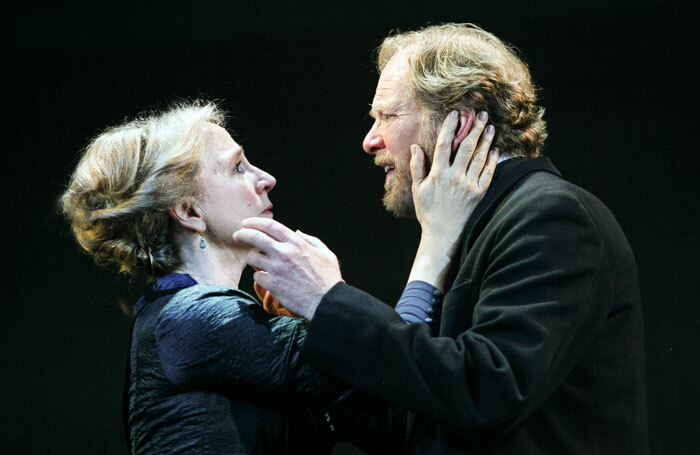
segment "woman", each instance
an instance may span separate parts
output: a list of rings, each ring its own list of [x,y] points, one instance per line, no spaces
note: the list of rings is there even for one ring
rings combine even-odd
[[[63,210],[70,220],[77,240],[99,265],[154,282],[152,289],[137,302],[129,365],[129,420],[131,449],[135,453],[329,453],[334,441],[323,408],[342,393],[344,386],[325,379],[299,361],[298,353],[304,341],[307,324],[304,319],[270,314],[252,297],[237,288],[251,248],[234,240],[233,235],[241,226],[241,220],[251,217],[273,217],[268,193],[277,183],[270,174],[253,166],[223,127],[223,115],[213,103],[194,102],[106,130],[87,147],[62,198]],[[479,150],[488,150],[490,140],[482,142]],[[486,167],[492,171],[496,161],[490,159]]]

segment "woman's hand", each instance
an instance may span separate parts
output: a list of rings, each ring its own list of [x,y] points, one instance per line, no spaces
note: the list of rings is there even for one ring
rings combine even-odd
[[[495,133],[493,125],[486,127],[488,116],[484,111],[476,117],[469,133],[458,147],[454,160],[450,163],[451,146],[458,122],[458,113],[454,110],[444,121],[436,143],[431,170],[426,176],[424,167],[425,155],[418,145],[411,146],[411,161],[410,168],[413,181],[412,190],[416,215],[422,229],[421,240],[410,276],[408,281],[419,280],[429,282],[442,291],[444,286],[444,281],[452,256],[456,250],[464,226],[489,187],[498,159],[498,153],[496,149],[488,151]]]

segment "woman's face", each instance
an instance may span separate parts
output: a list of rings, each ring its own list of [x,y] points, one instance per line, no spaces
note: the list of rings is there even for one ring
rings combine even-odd
[[[202,196],[198,202],[198,206],[203,213],[203,218],[206,224],[205,240],[218,246],[236,246],[231,235],[241,227],[240,222],[246,218],[259,216],[272,218],[272,206],[267,194],[277,183],[273,176],[249,163],[244,154],[242,147],[236,143],[225,129],[209,123],[206,134],[204,151],[200,159],[200,180],[202,188]]]

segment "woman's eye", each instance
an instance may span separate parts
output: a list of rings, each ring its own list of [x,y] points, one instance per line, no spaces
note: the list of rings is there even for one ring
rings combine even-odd
[[[234,172],[237,173],[241,173],[243,172],[242,161],[240,161],[235,165],[234,170]]]

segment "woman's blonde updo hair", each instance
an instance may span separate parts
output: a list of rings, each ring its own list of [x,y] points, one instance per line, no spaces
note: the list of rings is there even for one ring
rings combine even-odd
[[[413,95],[428,112],[421,133],[435,132],[448,112],[455,109],[472,107],[477,113],[484,110],[489,113],[489,122],[497,128],[493,144],[499,148],[501,156],[520,155],[530,157],[538,156],[547,136],[546,124],[543,118],[544,109],[536,104],[536,93],[527,67],[510,47],[495,36],[472,24],[442,24],[387,37],[378,49],[378,68],[380,73],[395,54],[403,53],[407,56],[409,64],[409,84]]]
[[[196,101],[177,105],[164,112],[141,116],[135,120],[108,129],[94,139],[84,151],[60,202],[79,244],[101,266],[112,268],[135,277],[151,277],[172,272],[180,265],[180,258],[172,242],[170,208],[186,197],[198,195],[199,158],[203,149],[207,122],[223,126],[224,114],[211,102]]]

